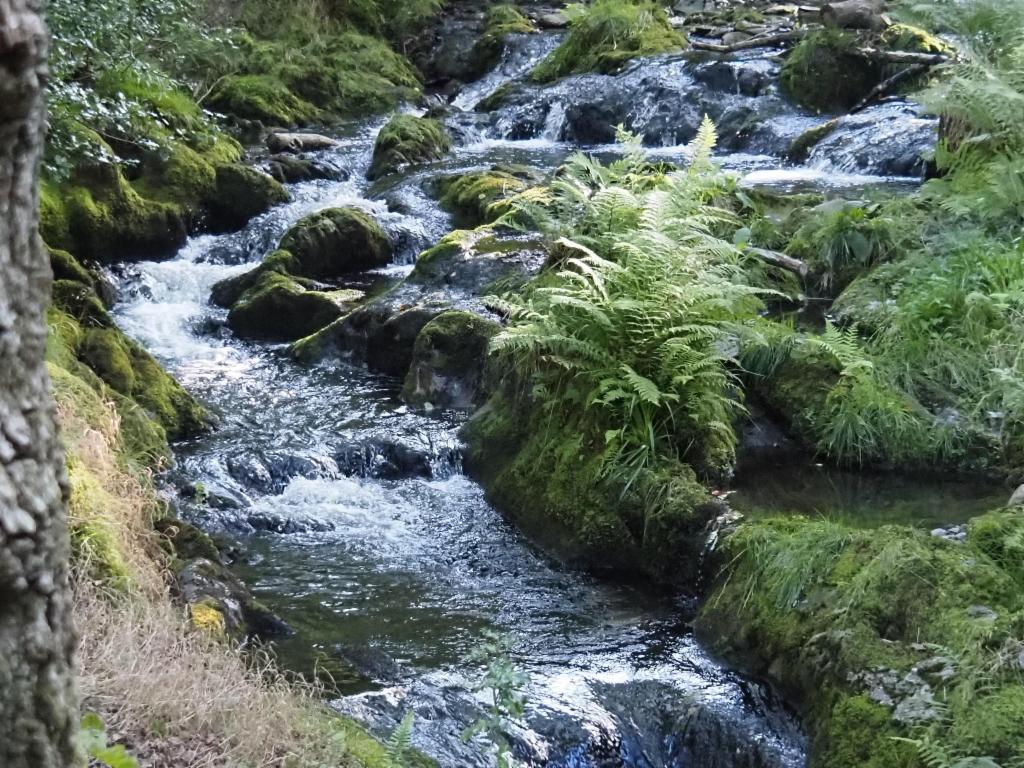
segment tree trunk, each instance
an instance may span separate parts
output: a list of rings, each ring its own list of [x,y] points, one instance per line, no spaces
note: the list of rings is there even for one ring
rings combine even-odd
[[[49,301],[50,270],[37,234],[38,164],[43,144],[44,116],[42,96],[48,43],[39,0],[0,0],[0,729],[0,765],[4,768],[63,768],[76,764],[77,707],[72,660],[74,647],[68,567],[69,548],[63,501],[67,488],[44,360],[46,333],[44,314]]]

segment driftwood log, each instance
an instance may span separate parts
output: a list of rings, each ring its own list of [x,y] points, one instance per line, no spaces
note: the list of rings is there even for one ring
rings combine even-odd
[[[795,29],[782,32],[754,37],[746,40],[731,44],[718,44],[694,41],[691,46],[696,49],[712,51],[718,53],[730,53],[762,47],[771,47],[783,43],[795,41],[803,38],[807,34],[805,29]]]
[[[810,271],[809,265],[803,261],[780,252],[756,247],[748,246],[743,252],[755,257],[768,264],[796,274],[802,278],[806,278]]]

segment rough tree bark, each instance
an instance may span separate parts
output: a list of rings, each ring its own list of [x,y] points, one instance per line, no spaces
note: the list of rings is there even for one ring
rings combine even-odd
[[[75,736],[77,711],[72,659],[74,647],[68,567],[69,548],[64,508],[66,483],[44,360],[46,333],[44,313],[49,301],[51,273],[37,234],[38,168],[44,133],[43,89],[48,42],[39,0],[0,0],[0,730],[0,765],[4,768],[62,768],[76,764]]]

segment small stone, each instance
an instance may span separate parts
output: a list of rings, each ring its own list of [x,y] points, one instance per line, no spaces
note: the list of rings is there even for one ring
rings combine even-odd
[[[563,29],[569,27],[569,20],[566,14],[557,11],[540,15],[536,21],[539,27],[545,29]]]
[[[979,619],[984,621],[993,622],[998,618],[998,614],[989,607],[981,605],[972,605],[967,609],[968,617],[975,619]]]

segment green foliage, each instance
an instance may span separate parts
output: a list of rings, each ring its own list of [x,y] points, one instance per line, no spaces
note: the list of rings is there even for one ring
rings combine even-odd
[[[564,267],[526,297],[510,297],[501,304],[511,323],[493,342],[493,349],[533,376],[534,385],[555,411],[583,409],[593,413],[605,434],[607,470],[633,474],[664,456],[687,456],[703,467],[729,465],[735,440],[731,419],[741,409],[733,368],[738,325],[760,309],[759,290],[744,283],[737,249],[712,233],[732,216],[711,204],[723,181],[708,158],[714,142],[714,129],[707,121],[692,149],[693,163],[687,171],[667,174],[653,190],[639,165],[643,161],[634,153],[608,167],[578,155],[563,167],[549,189],[533,195],[526,193],[516,199],[514,220],[530,222],[558,238],[553,245]]]
[[[810,220],[798,230],[790,241],[787,252],[808,262],[819,276],[822,289],[828,292],[836,292],[844,287],[855,277],[867,271],[874,265],[891,257],[895,249],[897,238],[896,229],[906,223],[896,221],[881,203],[857,204],[841,201],[830,201],[814,209]]]
[[[498,768],[516,768],[519,764],[512,756],[504,731],[511,725],[520,722],[525,712],[526,701],[523,691],[529,678],[515,668],[510,658],[510,645],[508,639],[493,631],[485,633],[485,639],[470,655],[469,660],[485,664],[485,675],[475,690],[487,692],[490,699],[486,715],[478,720],[464,732],[463,737],[467,741],[481,734],[491,741],[496,754]]]
[[[138,761],[128,753],[123,745],[109,745],[104,723],[100,717],[94,713],[86,713],[82,719],[79,734],[79,744],[89,759],[109,768],[138,768]]]
[[[568,6],[571,28],[563,43],[534,69],[531,76],[536,82],[549,82],[567,75],[594,71],[606,73],[614,72],[631,59],[680,49],[686,42],[685,36],[671,27],[663,8],[647,0],[597,0],[589,5],[576,4]]]
[[[812,763],[846,768],[933,765],[1017,765],[1024,755],[1024,684],[1016,658],[1020,651],[1019,623],[1024,615],[1017,571],[1005,569],[987,553],[1011,546],[1021,529],[1020,510],[989,514],[974,521],[966,544],[951,543],[908,528],[852,529],[825,521],[788,518],[745,524],[727,540],[719,561],[726,565],[714,594],[702,610],[698,631],[715,646],[741,654],[759,671],[765,671],[805,701],[812,744]],[[896,703],[880,704],[874,693],[879,671],[901,680],[914,669],[929,684],[933,710],[912,726],[891,717]],[[943,676],[926,674],[936,657],[949,669]]]
[[[413,753],[413,749],[411,740],[415,714],[413,710],[409,710],[403,717],[401,721],[385,745],[389,768],[406,768]]]

